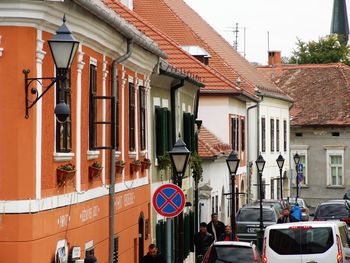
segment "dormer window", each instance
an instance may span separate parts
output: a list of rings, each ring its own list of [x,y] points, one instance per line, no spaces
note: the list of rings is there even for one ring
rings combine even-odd
[[[206,65],[209,65],[209,58],[211,57],[209,53],[204,49],[198,46],[184,45],[186,46],[182,46],[182,49],[189,53],[190,54],[201,62]]]

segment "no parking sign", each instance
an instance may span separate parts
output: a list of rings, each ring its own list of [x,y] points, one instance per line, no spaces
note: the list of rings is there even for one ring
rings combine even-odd
[[[174,184],[165,184],[156,189],[153,195],[152,202],[153,206],[157,213],[165,217],[170,218],[175,217],[180,214],[183,210],[185,205],[185,196],[181,188]]]

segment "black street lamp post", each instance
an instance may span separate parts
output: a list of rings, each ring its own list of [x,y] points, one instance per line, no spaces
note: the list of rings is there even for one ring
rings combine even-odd
[[[262,202],[263,196],[262,179],[262,175],[264,168],[265,164],[265,160],[263,159],[262,155],[259,155],[258,159],[256,160],[256,164],[259,176],[259,198],[260,212],[260,216],[259,225],[261,232],[263,229],[263,213]]]
[[[257,246],[260,251],[262,251],[263,237],[264,233],[263,216],[263,211],[262,202],[263,196],[262,179],[262,175],[264,168],[265,164],[265,160],[263,158],[261,153],[256,161],[256,164],[259,177],[259,184],[258,182],[259,188],[259,202],[260,208],[259,229],[257,232]]]
[[[237,171],[239,166],[240,160],[238,157],[236,152],[232,151],[226,160],[227,165],[229,170],[231,181],[231,222],[232,236],[232,240],[236,240],[236,210],[235,205],[236,201],[235,196],[235,179]]]
[[[174,176],[174,183],[178,185],[181,189],[182,185],[182,178],[186,170],[190,157],[191,152],[187,149],[186,145],[181,138],[178,138],[173,148],[169,153],[170,158],[174,169],[176,173],[176,179]],[[183,262],[184,256],[184,234],[183,215],[182,211],[178,216],[178,229],[179,233],[177,243],[179,249],[178,258],[178,262]]]
[[[281,154],[279,154],[278,158],[276,160],[277,164],[279,168],[280,174],[280,199],[283,200],[283,188],[282,175],[282,171],[284,163],[285,160]]]
[[[296,198],[295,202],[297,203],[297,202],[299,195],[299,185],[298,172],[298,168],[300,161],[300,157],[298,153],[296,153],[293,158],[295,163],[296,179]]]
[[[29,78],[30,69],[24,69],[23,72],[25,76],[25,118],[29,119],[29,111],[53,85],[57,82],[57,88],[59,91],[59,102],[56,106],[54,112],[58,121],[64,123],[70,114],[70,109],[64,100],[64,84],[66,80],[67,71],[68,71],[74,58],[76,52],[79,45],[79,42],[75,40],[70,31],[65,24],[65,16],[63,19],[63,23],[54,36],[48,42],[53,59],[56,69],[56,77],[36,78]],[[35,86],[31,87],[31,86],[35,81],[41,85],[44,80],[49,80],[52,82],[45,87],[40,95],[39,92]],[[29,90],[35,97],[34,101],[29,99]]]

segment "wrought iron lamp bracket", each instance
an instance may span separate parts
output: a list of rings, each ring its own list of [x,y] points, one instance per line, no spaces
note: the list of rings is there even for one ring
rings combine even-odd
[[[28,119],[29,117],[29,109],[31,109],[42,97],[57,81],[58,79],[54,77],[38,78],[28,78],[30,71],[29,69],[24,69],[23,72],[25,76],[25,118]],[[43,87],[43,91],[40,95],[37,89],[36,86],[32,85],[36,82],[38,83]],[[45,87],[43,83],[44,80],[51,80],[50,84]],[[35,99],[33,101],[29,99],[29,90],[32,95],[34,95]]]

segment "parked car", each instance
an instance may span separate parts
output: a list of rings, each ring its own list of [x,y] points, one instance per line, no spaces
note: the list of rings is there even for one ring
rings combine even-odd
[[[274,206],[279,213],[281,214],[283,209],[285,206],[286,205],[284,200],[270,199],[263,199],[262,202],[263,206]],[[260,200],[257,200],[252,203],[252,204],[257,205],[259,205]]]
[[[255,244],[247,242],[233,241],[221,241],[219,242],[215,242],[208,250],[203,259],[202,263],[220,263],[224,262],[235,263],[261,263],[261,258],[259,253],[256,248]]]
[[[302,221],[308,221],[310,216],[310,210],[304,199],[300,198],[297,199],[298,204],[301,209],[302,215]],[[296,201],[295,198],[292,197],[290,198],[285,199],[285,202],[291,206],[292,207],[293,207]]]
[[[255,205],[251,206],[245,206],[239,209],[236,218],[236,233],[240,241],[244,241],[251,242],[251,241],[256,242],[256,233],[260,228],[260,207]],[[276,223],[280,215],[276,209],[272,206],[263,206],[263,225],[265,229],[265,227]]]
[[[315,211],[314,217],[314,221],[338,220],[344,221],[347,225],[349,230],[350,230],[350,201],[348,200],[329,200],[318,205]]]
[[[262,261],[270,263],[296,263],[308,263],[312,262],[323,263],[341,263],[339,262],[350,263],[350,241],[347,234],[348,232],[346,222],[336,221],[323,221],[319,222],[309,221],[307,222],[298,222],[272,225],[265,229],[262,253]]]

